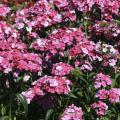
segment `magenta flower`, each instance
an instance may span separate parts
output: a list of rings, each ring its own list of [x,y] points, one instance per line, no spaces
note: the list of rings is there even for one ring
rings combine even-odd
[[[112,84],[112,80],[111,80],[110,76],[106,75],[102,73],[97,74],[94,78],[94,87],[97,89],[103,87],[105,87]]]
[[[108,111],[108,106],[103,102],[101,101],[99,101],[94,103],[90,106],[96,111],[97,115],[103,116],[104,114],[105,116],[107,109]]]
[[[109,90],[110,94],[109,92],[109,101],[112,103],[119,103],[120,101],[120,89],[118,88],[113,88]]]
[[[86,62],[81,66],[81,70],[86,71],[92,71],[93,69],[92,65],[88,62]]]
[[[60,120],[82,120],[83,112],[81,108],[82,107],[78,107],[73,104],[69,106],[65,109],[65,110],[63,114],[61,116]]]
[[[69,74],[73,69],[74,68],[70,65],[65,63],[59,62],[61,63],[57,63],[53,65],[53,68],[51,73],[54,75],[61,76],[63,76]]]
[[[96,98],[97,96],[100,100],[107,99],[109,98],[109,94],[110,94],[109,90],[103,89],[102,89],[98,91],[96,95]]]
[[[43,76],[45,77],[42,77],[36,81],[32,83],[32,85],[33,87],[28,89],[27,91],[21,93],[26,97],[26,99],[28,102],[29,104],[35,97],[36,96],[42,96],[46,94],[47,93],[56,94],[54,93],[61,94],[67,94],[71,91],[70,90],[71,81],[63,77],[47,76]]]
[[[0,16],[6,17],[4,16],[8,15],[6,14],[9,13],[11,9],[8,7],[2,4],[0,4]]]

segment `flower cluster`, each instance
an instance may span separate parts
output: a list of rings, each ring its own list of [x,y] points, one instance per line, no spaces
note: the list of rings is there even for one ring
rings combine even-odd
[[[25,119],[23,114],[19,113],[21,109],[21,104],[17,104],[16,95],[17,93],[17,98],[21,101],[23,95],[25,97],[29,106],[28,115],[27,119],[31,120],[44,119],[43,117],[51,117],[47,119],[59,120],[75,120],[90,119],[96,119],[97,115],[101,120],[103,116],[107,119],[116,119],[118,116],[119,108],[116,104],[120,102],[120,84],[119,80],[120,66],[120,14],[120,0],[19,0],[15,1],[16,6],[11,6],[15,4],[8,0],[3,0],[5,4],[0,1],[0,74],[0,101],[2,101],[0,108],[1,112],[5,106],[6,114],[2,113],[3,117],[8,114],[15,119]],[[39,110],[34,111],[36,104],[40,105]],[[6,103],[12,104],[14,102],[16,104],[9,107]],[[19,108],[15,111],[12,111],[13,108]],[[108,115],[111,113],[116,113],[116,115]],[[112,104],[114,104],[115,109],[112,109]],[[110,112],[106,115],[108,108]],[[92,111],[93,108],[97,114]],[[8,101],[4,102],[4,99]]]
[[[61,120],[82,120],[83,113],[81,108],[76,106],[73,104],[69,106],[65,109],[65,110],[60,119]]]
[[[95,82],[94,83],[94,87],[97,89],[103,87],[105,87],[112,84],[112,80],[111,80],[110,76],[106,75],[102,73],[97,74],[94,78]]]
[[[64,77],[63,77],[46,76],[42,77],[36,81],[31,84],[34,86],[27,91],[21,93],[26,97],[26,98],[29,104],[31,100],[32,101],[33,98],[38,95],[43,95],[47,93],[47,92],[53,94],[55,93],[60,94],[67,94],[71,91],[70,90],[71,81],[67,79]]]
[[[91,34],[91,38],[94,39],[99,37],[102,36],[105,38],[107,38],[109,42],[111,42],[115,44],[119,42],[116,38],[118,38],[120,35],[119,25],[117,24],[117,20],[116,22],[113,20],[109,21],[105,20],[101,21],[96,21],[94,25],[92,25],[92,26],[89,30],[89,31]]]
[[[69,74],[73,69],[73,67],[67,64],[60,62],[61,63],[57,63],[53,65],[52,73],[53,75],[62,76]]]
[[[23,9],[21,11],[17,11],[16,18],[15,17],[16,24],[16,28],[17,26],[21,26],[22,23],[23,28],[22,26],[23,29],[24,26],[23,25],[27,24],[25,25],[27,25],[26,28],[28,32],[31,32],[33,28],[35,29],[39,29],[39,30],[43,28],[43,27],[47,27],[53,24],[61,22],[61,15],[55,11],[54,11],[50,5],[47,0],[44,0],[36,2],[33,6],[29,8]],[[29,17],[33,16],[32,17],[32,18]]]
[[[118,88],[112,88],[109,90],[104,90],[106,89],[99,90],[97,94],[96,95],[98,98],[102,100],[107,99],[112,103],[119,103],[120,101],[120,89]]]
[[[102,65],[105,66],[109,66],[114,67],[116,64],[118,60],[118,56],[119,54],[117,49],[116,49],[111,45],[105,44],[101,44],[101,42],[98,42],[96,45],[96,50],[98,54],[98,58],[100,58],[102,62]]]
[[[101,101],[99,101],[94,103],[90,106],[94,109],[95,109],[95,110],[98,116],[99,115],[105,115],[107,110],[108,110],[108,106],[103,102]]]
[[[105,14],[111,13],[118,14],[119,10],[120,1],[119,3],[119,1],[107,0],[84,0],[86,1],[78,0],[72,0],[76,8],[80,11],[85,12],[83,11],[87,12],[92,10],[92,7],[96,5],[100,10],[101,8],[101,13],[103,14],[107,13]],[[107,11],[109,12],[106,12]]]
[[[15,51],[5,52],[0,52],[0,70],[2,70],[6,73],[7,71],[7,73],[13,70],[18,70],[16,69],[29,71],[33,72],[37,72],[42,71],[41,64],[42,66],[42,61],[39,55],[31,53],[24,53],[24,54],[16,50],[17,51],[13,50]]]
[[[4,17],[10,12],[10,8],[2,4],[0,4],[0,16]]]
[[[47,38],[43,39],[38,38],[36,41],[31,44],[31,48],[35,48],[33,49],[46,52],[48,51],[54,55],[57,53],[61,53],[59,54],[64,55],[64,51],[69,47],[73,45],[73,43],[76,44],[80,41],[86,40],[85,39],[85,37],[83,33],[80,28],[59,28],[61,29],[57,29],[52,32]]]

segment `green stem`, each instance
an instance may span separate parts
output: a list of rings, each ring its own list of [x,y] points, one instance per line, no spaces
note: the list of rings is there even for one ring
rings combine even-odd
[[[12,120],[12,96],[10,96],[9,107],[9,120]]]
[[[9,98],[9,120],[12,120],[12,106],[13,96],[13,92],[12,88],[13,88],[11,81],[9,81],[10,94],[8,95],[10,95]]]

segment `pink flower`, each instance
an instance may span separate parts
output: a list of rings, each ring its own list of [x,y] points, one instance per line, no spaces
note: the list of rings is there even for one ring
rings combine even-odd
[[[88,58],[92,60],[95,56],[95,46],[94,42],[83,39],[84,40],[77,43],[77,44],[68,51],[69,55],[73,58],[76,58],[78,56],[84,57],[86,56],[90,57]]]
[[[101,100],[110,98],[109,97],[109,90],[101,89],[103,90],[99,90],[96,95],[96,97],[97,97]]]
[[[81,66],[81,70],[86,71],[92,71],[93,69],[92,65],[88,62],[86,62]]]
[[[60,120],[82,120],[83,113],[81,107],[78,107],[73,104],[69,106],[65,109],[65,110],[63,114],[61,116]]]
[[[45,76],[39,79],[32,84],[35,86],[39,86],[41,90],[43,90],[45,92],[49,92],[53,94],[55,93],[62,94],[68,94],[70,90],[70,84],[71,84],[70,80],[67,80],[67,79],[63,77],[51,76]]]
[[[74,68],[70,65],[65,63],[59,62],[61,63],[57,63],[53,65],[53,68],[51,73],[54,75],[61,76],[63,76],[69,74],[73,69]]]
[[[26,99],[28,104],[30,104],[30,103],[35,97],[36,96],[42,96],[46,94],[41,90],[40,89],[38,86],[33,86],[35,87],[30,88],[26,91],[22,92],[22,94]]]
[[[94,78],[94,87],[97,89],[103,87],[105,87],[112,84],[112,80],[111,80],[110,76],[106,75],[102,73],[97,74]]]
[[[10,12],[10,8],[2,4],[0,4],[0,16],[6,17],[4,16],[8,15],[6,14]]]
[[[26,99],[28,102],[29,104],[35,97],[36,96],[42,96],[46,94],[47,92],[53,94],[55,93],[60,94],[67,94],[71,91],[70,90],[71,81],[63,77],[47,76],[43,76],[45,77],[42,77],[36,81],[32,83],[32,86],[34,86],[30,88],[26,91],[21,93],[26,97]]]
[[[108,110],[108,106],[103,102],[101,101],[99,101],[94,103],[90,106],[94,109],[95,109],[95,110],[97,114],[98,115],[102,116],[105,115],[107,110]]]
[[[109,92],[109,99],[111,103],[116,103],[120,102],[120,89],[118,88],[113,88],[109,90],[110,94]]]

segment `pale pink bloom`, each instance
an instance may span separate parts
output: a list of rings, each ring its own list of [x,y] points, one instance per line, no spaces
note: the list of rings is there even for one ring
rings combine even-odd
[[[63,114],[61,116],[60,120],[82,120],[83,112],[81,108],[82,107],[78,107],[73,104],[69,106],[65,109],[65,110]]]
[[[0,4],[0,16],[4,16],[4,18],[7,14],[8,13],[10,12],[10,8],[2,4]]]
[[[97,74],[94,78],[94,87],[97,89],[103,87],[105,87],[112,84],[112,80],[111,80],[110,76],[106,75],[102,73]]]
[[[51,73],[54,75],[61,76],[63,76],[69,74],[73,69],[74,68],[70,65],[65,63],[59,62],[61,63],[57,63],[53,65],[53,68]]]

